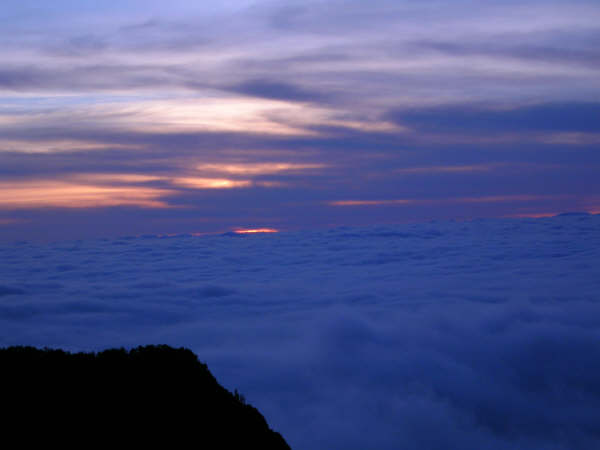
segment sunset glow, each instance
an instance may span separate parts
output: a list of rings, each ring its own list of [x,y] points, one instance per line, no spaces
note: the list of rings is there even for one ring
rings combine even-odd
[[[0,182],[0,191],[4,192],[0,200],[0,209],[5,210],[40,208],[91,208],[125,206],[131,206],[147,208],[167,208],[168,204],[162,198],[172,195],[173,191],[165,189],[131,186],[107,186],[87,184],[79,184],[62,181],[46,180],[48,181],[22,182]]]
[[[86,173],[72,176],[69,178],[81,182],[90,182],[106,184],[116,184],[123,183],[127,184],[142,183],[165,180],[167,178],[155,175],[118,173],[113,174],[107,173]]]
[[[3,9],[0,86],[0,209],[17,221],[1,225],[15,235],[41,232],[36,226],[54,218],[54,208],[70,208],[75,221],[50,227],[42,234],[68,237],[97,223],[88,208],[103,209],[99,220],[126,225],[127,233],[216,233],[263,217],[287,229],[455,219],[474,216],[497,217],[561,210],[597,211],[600,192],[598,144],[600,72],[593,32],[600,20],[600,8],[590,0],[520,3],[517,14],[511,2],[484,2],[473,8],[461,1],[440,3],[434,9],[421,2],[351,2],[339,1],[291,2],[236,0],[224,2],[155,1],[55,2],[4,0]]]
[[[238,229],[234,230],[234,233],[239,234],[248,234],[267,233],[275,233],[279,232],[279,230],[272,228],[257,228],[255,229]]]
[[[226,173],[238,175],[260,175],[273,174],[288,171],[298,171],[312,169],[321,169],[327,166],[323,164],[311,164],[289,163],[241,163],[237,164],[202,164],[197,166],[197,169],[201,171],[210,171]]]
[[[198,189],[229,189],[249,187],[252,185],[252,181],[246,180],[216,179],[210,178],[176,178],[172,180],[173,184],[187,188]]]

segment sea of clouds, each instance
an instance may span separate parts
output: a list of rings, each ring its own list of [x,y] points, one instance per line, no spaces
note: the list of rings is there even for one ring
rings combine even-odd
[[[84,350],[157,343],[190,347],[229,390],[238,389],[297,450],[384,449],[600,449],[600,215],[565,215],[551,218],[448,222],[242,236],[148,236],[38,244],[22,242],[0,247],[0,345],[32,345]]]

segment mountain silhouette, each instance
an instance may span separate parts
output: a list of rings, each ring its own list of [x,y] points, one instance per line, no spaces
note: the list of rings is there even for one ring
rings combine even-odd
[[[64,448],[93,448],[98,446],[116,448],[143,448],[238,449],[290,450],[289,446],[280,434],[270,429],[266,421],[257,409],[246,403],[243,397],[220,386],[208,369],[190,350],[161,345],[138,347],[130,350],[112,349],[96,353],[71,353],[61,350],[14,347],[0,349],[0,379],[2,383],[2,431],[5,442],[16,439],[20,448],[32,444]]]

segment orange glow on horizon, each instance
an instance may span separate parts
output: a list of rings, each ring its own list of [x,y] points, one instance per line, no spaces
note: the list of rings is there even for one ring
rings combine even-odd
[[[266,233],[277,233],[280,231],[279,230],[272,228],[258,228],[256,229],[238,229],[234,230],[234,233],[239,234],[247,234]]]

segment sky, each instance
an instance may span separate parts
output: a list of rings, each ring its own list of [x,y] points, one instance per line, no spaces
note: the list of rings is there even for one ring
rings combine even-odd
[[[0,15],[0,240],[40,240],[150,234],[217,233],[237,229],[267,228],[291,230],[487,217],[543,217],[566,211],[600,212],[600,5],[595,1],[359,1],[164,1],[147,0],[67,1],[4,0]]]

